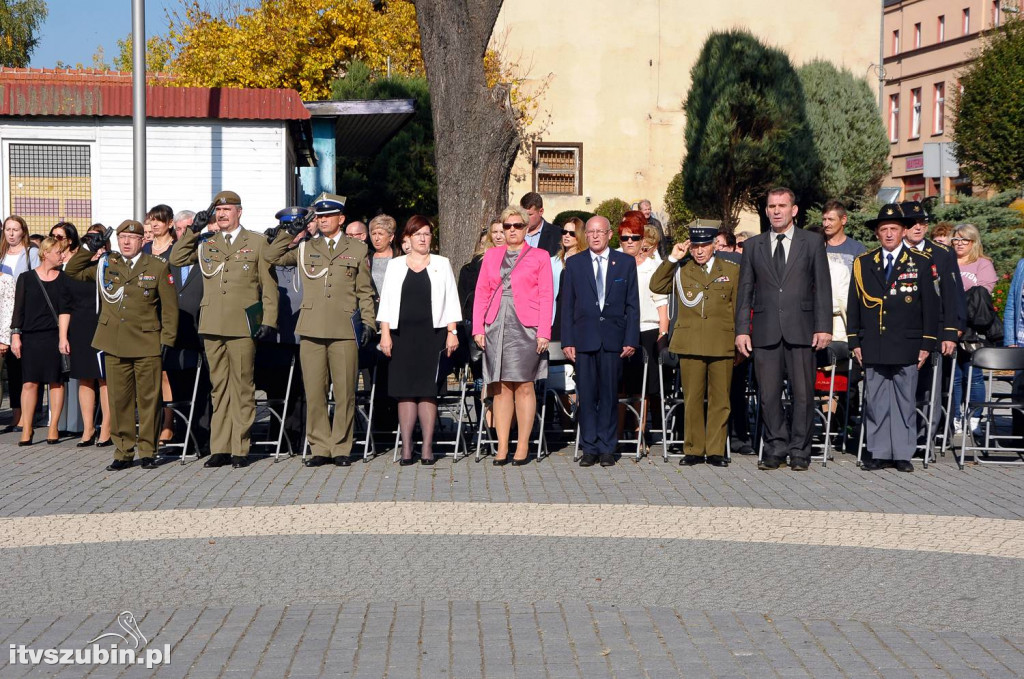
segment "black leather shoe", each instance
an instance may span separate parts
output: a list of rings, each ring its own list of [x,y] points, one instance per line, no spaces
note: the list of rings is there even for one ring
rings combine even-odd
[[[861,465],[861,469],[865,471],[877,471],[883,469],[883,465],[881,461],[873,459],[863,460]]]
[[[331,458],[324,456],[319,455],[315,455],[305,461],[304,464],[307,467],[317,467],[322,466],[328,464],[332,462]],[[232,462],[234,462],[234,458],[232,458]]]
[[[809,460],[801,459],[792,459],[789,464],[790,469],[794,471],[807,471],[810,465]]]
[[[704,456],[692,455],[684,455],[680,460],[680,466],[693,466],[699,464],[703,464],[705,460]]]
[[[226,466],[232,462],[231,456],[226,453],[218,453],[210,456],[208,460],[204,463],[204,467],[210,468],[214,468]]]
[[[231,465],[233,469],[237,469],[242,468],[249,466],[249,461],[247,457],[241,456],[236,456],[232,455],[230,458]]]
[[[422,458],[421,456],[420,463],[421,465],[428,466],[434,465],[436,462],[436,458],[430,457],[432,458]]]
[[[106,471],[119,471],[130,468],[132,465],[132,461],[122,460],[114,460],[111,464],[106,467]]]
[[[613,453],[602,453],[600,456],[600,465],[603,467],[609,467],[614,466],[616,462]]]
[[[514,466],[523,466],[529,463],[529,457],[521,459],[512,459],[511,463],[513,467]]]
[[[708,456],[706,459],[706,464],[717,467],[727,467],[729,463],[725,457],[721,455],[717,455],[713,456]]]
[[[415,456],[411,458],[401,458],[399,461],[400,466],[407,466],[412,465],[416,463],[417,459]]]
[[[345,455],[341,456],[337,456],[333,458],[333,462],[335,466],[339,466],[346,467],[351,466],[353,459],[350,455]]]
[[[492,461],[492,466],[503,466],[507,464],[512,460],[507,456],[504,458],[499,458],[495,457]]]
[[[151,457],[147,457],[142,459],[141,468],[146,470],[150,470],[157,469],[159,465],[157,463],[155,459]]]
[[[894,467],[897,472],[903,472],[907,473],[915,471],[912,462],[904,460],[895,461]]]
[[[15,432],[21,430],[16,424],[6,425],[3,429],[0,429],[0,434],[7,434]]]
[[[35,443],[32,439],[24,441],[19,441],[18,444],[19,447],[24,447],[31,446]]]
[[[113,446],[112,439],[109,439],[105,441],[98,441],[95,443],[95,447],[100,448],[104,448]]]
[[[58,438],[53,439],[47,438],[45,442],[49,445],[54,445],[59,443],[60,439]]]
[[[96,440],[96,435],[94,435],[88,439],[81,440],[76,444],[76,448],[80,448],[91,447],[95,444]]]
[[[581,458],[579,462],[579,467],[590,467],[594,465],[598,462],[598,455],[590,453],[584,453]]]
[[[778,458],[765,456],[758,463],[758,470],[777,470],[780,466],[780,461]]]

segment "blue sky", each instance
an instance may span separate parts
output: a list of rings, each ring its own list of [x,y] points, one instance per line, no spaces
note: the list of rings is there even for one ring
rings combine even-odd
[[[48,0],[49,14],[40,32],[40,40],[31,57],[31,67],[53,68],[58,60],[73,65],[79,62],[88,67],[98,46],[104,47],[105,60],[110,64],[117,52],[117,40],[130,34],[132,23],[131,0]],[[145,0],[147,37],[167,34],[167,11],[181,10],[185,0]],[[201,5],[212,10],[236,4],[246,6],[257,4],[255,0],[200,0]]]

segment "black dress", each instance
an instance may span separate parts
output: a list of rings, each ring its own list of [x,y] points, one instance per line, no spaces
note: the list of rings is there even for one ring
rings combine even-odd
[[[60,370],[59,339],[58,323],[40,288],[40,280],[35,270],[30,270],[19,276],[16,287],[14,312],[12,326],[22,329],[22,381],[43,384],[54,384],[63,380]],[[54,281],[42,282],[56,314],[70,313],[73,305],[67,276],[59,271]]]
[[[388,382],[389,396],[396,399],[413,398],[435,398],[438,394],[438,370],[440,354],[445,345],[447,328],[434,328],[431,304],[431,286],[428,274],[426,269],[419,272],[408,271],[402,286],[398,326],[391,331],[393,343]]]
[[[72,301],[71,316],[68,337],[71,350],[71,377],[75,379],[98,379],[106,377],[101,370],[99,357],[101,353],[92,346],[98,322],[98,313],[96,305],[97,292],[95,283],[67,278],[67,284]]]

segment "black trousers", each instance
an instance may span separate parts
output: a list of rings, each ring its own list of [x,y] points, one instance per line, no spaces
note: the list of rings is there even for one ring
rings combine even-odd
[[[758,383],[762,417],[764,442],[764,456],[784,460],[787,455],[794,460],[809,460],[811,453],[811,435],[814,422],[814,399],[815,365],[814,353],[811,347],[806,345],[791,345],[782,341],[773,346],[755,348],[753,353],[755,373]],[[792,397],[792,422],[787,422],[782,401],[783,384],[787,377]]]

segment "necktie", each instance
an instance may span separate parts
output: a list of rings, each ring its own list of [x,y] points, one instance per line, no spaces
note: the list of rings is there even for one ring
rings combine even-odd
[[[890,281],[893,267],[893,256],[890,252],[886,256],[885,274],[887,283]]]
[[[191,269],[191,265],[185,265],[180,268],[180,276],[181,282],[187,281]]]
[[[332,239],[328,239],[328,252],[330,257],[333,258],[335,249],[335,241]]]
[[[225,234],[224,236],[226,243],[226,244],[229,248],[232,244],[233,238],[232,234]]]
[[[785,234],[779,234],[775,237],[777,238],[777,243],[774,254],[774,260],[777,273],[780,280],[783,278],[785,270],[786,259],[784,245]]]
[[[603,257],[599,256],[596,259],[596,275],[595,277],[598,294],[598,301],[599,307],[603,310],[605,294],[605,281],[603,269]]]

